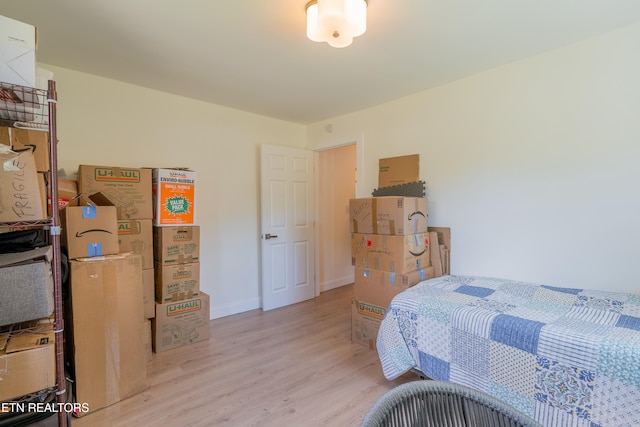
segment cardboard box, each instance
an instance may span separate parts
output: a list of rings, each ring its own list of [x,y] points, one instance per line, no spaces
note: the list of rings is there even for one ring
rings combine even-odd
[[[430,266],[430,250],[428,233],[420,233],[402,236],[352,233],[352,265],[370,269],[381,270],[398,273],[406,273]]]
[[[161,303],[174,302],[193,298],[199,296],[200,284],[200,264],[196,261],[195,263],[167,265],[162,265],[158,264],[155,269],[155,297],[157,302]]]
[[[159,227],[153,227],[154,239],[154,257],[155,263],[162,265],[183,264],[197,262],[199,261],[200,245],[200,230],[199,226]]]
[[[360,267],[355,267],[354,298],[360,301],[366,301],[377,306],[388,307],[392,299],[398,294],[422,281],[430,279],[435,277],[435,269],[432,265],[422,269],[407,273],[400,274],[379,270],[367,269]]]
[[[16,128],[11,128],[11,139],[13,151],[21,151],[27,149],[31,149],[34,155],[34,159],[36,164],[36,168],[38,172],[48,172],[50,164],[49,159],[49,153],[48,132]]]
[[[117,254],[119,250],[118,239],[118,228],[116,217],[116,208],[112,206],[83,206],[73,207],[69,206],[61,212],[61,220],[63,228],[62,239],[62,245],[66,247],[69,259]]]
[[[0,126],[0,144],[5,145],[9,147],[11,147],[11,139],[10,134],[11,128],[4,126]]]
[[[353,342],[363,345],[373,350],[376,350],[376,340],[380,325],[386,313],[386,307],[379,306],[352,298],[352,308],[351,337]]]
[[[431,259],[432,265],[434,265],[436,269],[436,277],[450,274],[450,246],[451,244],[450,227],[429,227],[428,229],[430,236],[430,240],[432,243],[432,247],[439,247],[439,251],[431,250]]]
[[[185,225],[195,225],[195,205],[196,183],[196,172],[182,169],[153,169],[152,179],[152,183],[154,206],[153,214],[154,220],[154,225],[158,226]]]
[[[0,335],[0,401],[5,402],[32,393],[56,386],[55,343],[52,323],[40,324],[28,330],[19,330]]]
[[[95,193],[99,192],[105,195],[117,209],[118,219],[152,219],[153,213],[151,177],[151,169],[126,168],[84,165],[80,165],[78,172],[78,184],[79,190],[82,194],[80,202],[81,205],[90,204],[89,197]]]
[[[76,180],[67,179],[58,177],[58,209],[61,210],[68,206],[78,206],[79,194],[77,182]]]
[[[36,28],[32,25],[27,24],[4,16],[0,16],[0,82],[31,87],[36,87],[36,61],[35,57],[36,47]]]
[[[210,305],[209,296],[202,292],[197,298],[182,301],[163,304],[156,304],[156,315],[152,322],[152,330],[153,350],[158,353],[174,348],[194,343],[200,341],[208,339],[210,335]]]
[[[139,393],[147,389],[143,300],[141,259],[139,255],[129,253],[74,260],[70,260],[71,322],[66,323],[71,327],[72,353],[75,376],[75,393],[78,402],[87,403],[92,412]]]
[[[145,319],[150,319],[155,317],[155,287],[154,283],[155,279],[155,269],[143,269],[142,272],[143,296],[144,314]]]
[[[0,163],[3,167],[0,167],[0,222],[36,221],[46,219],[46,204],[43,204],[43,196],[41,192],[41,179],[38,175],[33,154],[30,150],[18,153],[10,150],[4,146],[0,146]]]
[[[117,234],[118,238],[119,252],[132,252],[141,255],[142,259],[142,269],[154,269],[153,250],[153,228],[151,219],[132,219],[130,220],[117,220]]]
[[[386,187],[420,181],[419,180],[419,154],[379,159],[379,170],[378,187]]]
[[[145,346],[145,357],[147,364],[153,360],[152,341],[151,322],[149,319],[145,319],[144,323],[145,335],[144,348]]]
[[[378,197],[350,199],[349,205],[350,209],[350,224],[352,233],[367,233],[393,235],[403,235],[427,232],[427,199],[416,197],[401,197],[389,196],[387,197]]]
[[[53,312],[54,308],[53,289],[53,281],[51,269],[52,247],[48,246],[37,249],[14,253],[0,254],[0,326],[41,318],[49,317]]]

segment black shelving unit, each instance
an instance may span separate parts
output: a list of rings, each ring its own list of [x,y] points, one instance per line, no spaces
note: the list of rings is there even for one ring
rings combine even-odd
[[[3,98],[0,107],[0,125],[16,128],[34,129],[48,132],[49,165],[48,180],[48,186],[51,203],[47,220],[11,222],[0,222],[0,226],[33,228],[40,227],[47,231],[49,243],[52,248],[52,254],[51,266],[53,279],[54,305],[54,323],[56,378],[55,395],[55,402],[61,404],[67,403],[67,398],[63,337],[64,328],[61,267],[61,251],[60,246],[61,228],[57,205],[58,193],[57,172],[58,168],[57,157],[57,136],[56,119],[57,95],[55,81],[49,80],[47,90],[9,84],[0,82],[0,91]],[[68,426],[68,414],[63,411],[57,411],[58,426]]]

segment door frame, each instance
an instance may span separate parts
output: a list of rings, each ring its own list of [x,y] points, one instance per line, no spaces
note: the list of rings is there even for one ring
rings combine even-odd
[[[319,177],[319,153],[328,150],[356,144],[356,169],[357,173],[355,187],[356,185],[355,197],[362,197],[363,188],[362,179],[365,170],[364,161],[364,133],[351,137],[343,137],[330,140],[327,144],[320,148],[313,149],[314,155],[315,193],[315,206],[318,207],[320,202],[319,197],[320,192],[319,190],[321,183]],[[314,230],[315,260],[314,259],[315,267],[314,274],[316,275],[315,280],[315,297],[319,296],[320,292],[319,268],[320,264],[320,234],[317,225]],[[316,207],[316,224],[319,224],[318,211]]]

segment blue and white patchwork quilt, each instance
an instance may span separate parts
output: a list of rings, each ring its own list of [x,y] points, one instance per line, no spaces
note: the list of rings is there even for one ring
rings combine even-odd
[[[552,287],[537,284],[490,278],[458,276],[445,276],[422,282],[400,293],[393,299],[381,324],[377,339],[377,348],[385,377],[393,379],[412,369],[417,369],[430,378],[463,384],[497,397],[546,426],[604,427],[640,426],[640,294],[622,293]]]

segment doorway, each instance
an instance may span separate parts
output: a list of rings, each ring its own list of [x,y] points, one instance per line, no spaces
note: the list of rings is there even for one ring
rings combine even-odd
[[[351,260],[351,239],[349,219],[349,199],[356,197],[357,170],[357,148],[356,143],[317,152],[318,178],[317,205],[317,240],[318,254],[317,275],[320,292],[353,283],[354,279],[354,271]]]

